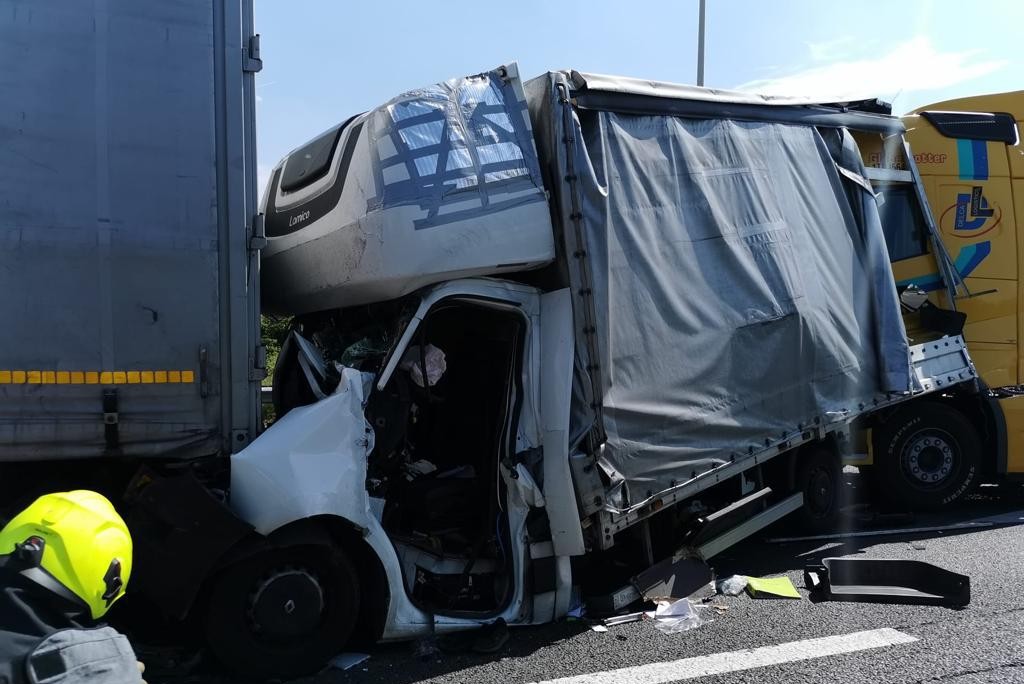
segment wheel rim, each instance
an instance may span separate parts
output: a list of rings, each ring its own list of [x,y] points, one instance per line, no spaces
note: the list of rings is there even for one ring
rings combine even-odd
[[[247,618],[251,629],[262,638],[277,642],[298,640],[313,634],[322,622],[326,606],[325,593],[317,575],[308,568],[298,567],[284,567],[275,570],[261,578],[249,595]]]
[[[831,508],[834,497],[834,483],[832,474],[828,468],[823,466],[815,466],[810,470],[806,494],[805,506],[812,514],[820,516],[827,513]]]
[[[947,432],[933,427],[915,433],[907,440],[901,452],[900,459],[901,467],[905,476],[913,486],[924,489],[936,489],[944,486],[955,477],[960,459],[959,449],[956,440]]]

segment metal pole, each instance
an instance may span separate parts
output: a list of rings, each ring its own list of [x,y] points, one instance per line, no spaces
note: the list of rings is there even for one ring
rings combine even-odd
[[[698,38],[697,71],[697,86],[704,86],[704,64],[705,42],[705,30],[706,0],[699,0],[699,15]]]

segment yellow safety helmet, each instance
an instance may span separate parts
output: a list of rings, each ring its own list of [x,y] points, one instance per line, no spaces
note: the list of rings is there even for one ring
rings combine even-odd
[[[44,495],[12,519],[0,532],[0,564],[13,569],[47,589],[87,608],[94,619],[102,617],[114,602],[124,595],[132,565],[132,542],[127,526],[107,498],[93,491],[79,490]]]

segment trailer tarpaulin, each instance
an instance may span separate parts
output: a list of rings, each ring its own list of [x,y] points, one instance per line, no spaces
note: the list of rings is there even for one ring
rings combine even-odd
[[[567,267],[562,275],[573,289],[578,356],[573,430],[578,444],[587,433],[604,437],[598,462],[613,484],[609,507],[629,509],[710,469],[845,412],[854,413],[881,393],[909,390],[910,374],[907,344],[873,196],[854,182],[862,172],[841,152],[853,142],[846,131],[779,121],[779,109],[763,120],[631,113],[579,106],[569,73],[553,73],[530,82],[527,89],[535,130],[546,155]]]

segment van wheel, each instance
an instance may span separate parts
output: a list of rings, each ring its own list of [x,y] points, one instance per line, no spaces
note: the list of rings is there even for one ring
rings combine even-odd
[[[795,474],[796,491],[803,493],[804,505],[795,513],[800,527],[812,533],[831,532],[837,528],[840,518],[842,486],[842,468],[839,454],[835,449],[822,445],[798,453]]]
[[[961,412],[945,404],[929,401],[910,404],[894,413],[874,433],[875,464],[872,469],[874,482],[880,494],[892,505],[918,510],[935,510],[963,498],[977,485],[981,461],[981,442],[977,430]]]
[[[312,546],[298,546],[262,552],[225,569],[214,581],[206,615],[206,638],[215,656],[230,670],[250,679],[291,679],[320,671],[328,659],[341,652],[352,631],[357,618],[359,597],[358,578],[351,562],[336,549]]]

